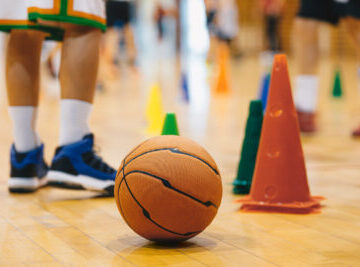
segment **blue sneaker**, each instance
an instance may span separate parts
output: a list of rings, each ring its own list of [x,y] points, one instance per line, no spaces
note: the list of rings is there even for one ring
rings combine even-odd
[[[9,191],[16,193],[23,193],[36,191],[39,188],[46,185],[47,183],[46,175],[48,170],[48,167],[43,158],[44,145],[39,146],[39,147],[28,152],[23,153],[17,152],[14,145],[12,145],[10,155],[10,159],[11,169],[10,178],[8,182]]]
[[[74,189],[83,189],[112,192],[113,190],[116,173],[116,170],[108,165],[97,155],[93,149],[94,142],[94,138],[92,134],[88,134],[83,139],[78,142],[63,146],[57,148],[47,177],[50,185]]]

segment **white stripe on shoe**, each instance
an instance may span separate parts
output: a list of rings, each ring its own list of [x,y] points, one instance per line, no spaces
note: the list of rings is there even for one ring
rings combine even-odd
[[[58,171],[54,171],[50,170],[47,175],[47,176],[49,183],[61,183],[69,185],[81,186],[86,189],[91,190],[99,191],[103,191],[108,188],[112,186],[114,186],[115,182],[111,180],[104,180],[96,179],[96,178],[84,175],[74,175]]]
[[[10,190],[19,190],[34,191],[39,188],[46,185],[47,184],[47,180],[46,177],[40,179],[36,177],[25,178],[23,177],[11,177],[8,181],[8,186]]]

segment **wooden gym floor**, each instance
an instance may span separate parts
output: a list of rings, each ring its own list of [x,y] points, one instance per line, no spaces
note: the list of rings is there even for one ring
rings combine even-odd
[[[316,265],[329,266],[360,266],[360,140],[350,139],[350,130],[360,122],[360,102],[355,71],[356,64],[351,60],[344,60],[341,64],[345,88],[345,98],[332,100],[330,90],[334,63],[326,58],[321,62],[320,132],[314,136],[303,136],[303,142],[310,186],[312,194],[326,196],[322,214],[302,215],[242,213],[231,192],[231,184],[237,168],[249,100],[255,97],[259,81],[258,59],[250,57],[232,63],[232,93],[230,97],[212,96],[207,110],[205,97],[200,95],[195,104],[186,105],[179,100],[177,69],[172,62],[163,61],[160,65],[161,80],[165,111],[176,111],[181,134],[197,141],[206,147],[216,160],[222,174],[224,189],[223,201],[217,217],[206,231],[188,242],[173,247],[163,247],[147,241],[133,233],[122,219],[112,198],[102,198],[91,192],[45,188],[36,193],[24,195],[9,194],[7,190],[9,167],[8,149],[11,143],[11,124],[8,118],[4,99],[0,99],[0,145],[1,149],[0,168],[0,266],[28,265],[33,266],[84,266],[126,266],[130,265],[149,266],[173,265],[180,266],[300,266]],[[152,82],[149,77],[122,69],[119,80],[109,83],[107,91],[98,93],[91,122],[96,138],[97,145],[102,148],[101,155],[116,167],[131,148],[146,138],[144,118],[147,92]],[[39,130],[46,145],[46,157],[49,162],[56,145],[58,126],[58,100],[47,93],[43,93],[39,121]]]

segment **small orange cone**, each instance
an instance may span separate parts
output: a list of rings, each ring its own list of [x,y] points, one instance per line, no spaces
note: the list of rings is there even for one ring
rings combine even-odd
[[[263,125],[252,187],[249,195],[238,201],[243,203],[242,210],[249,211],[277,212],[292,213],[311,213],[319,210],[321,197],[312,197],[309,190],[303,152],[301,144],[297,116],[293,101],[287,67],[286,55],[276,55],[272,71],[268,103]]]
[[[229,49],[226,43],[222,42],[220,42],[218,49],[218,66],[219,68],[217,78],[215,85],[215,92],[221,94],[227,94],[230,92],[229,79],[229,71],[228,67],[229,63]]]

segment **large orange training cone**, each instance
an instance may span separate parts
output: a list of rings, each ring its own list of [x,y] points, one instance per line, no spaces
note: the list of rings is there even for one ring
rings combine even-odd
[[[308,185],[303,153],[300,138],[297,116],[293,101],[287,67],[286,55],[276,55],[274,61],[271,77],[270,89],[266,113],[264,119],[253,182],[249,196],[238,201],[243,203],[242,210],[247,210],[271,212],[302,213],[310,213],[316,211],[320,208],[320,201],[323,197],[311,197]]]

